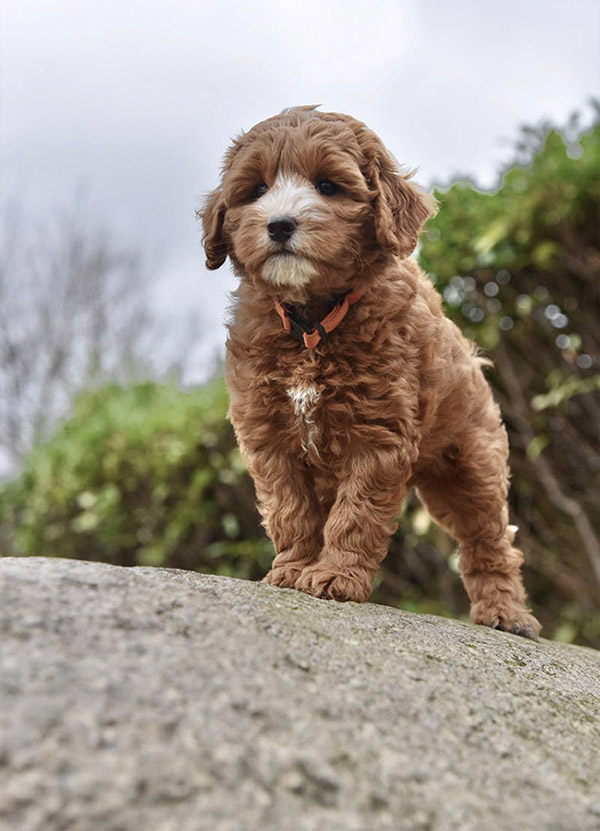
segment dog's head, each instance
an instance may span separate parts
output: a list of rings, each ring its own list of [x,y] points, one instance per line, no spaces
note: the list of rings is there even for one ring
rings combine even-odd
[[[225,158],[221,185],[209,195],[201,215],[208,269],[217,269],[229,255],[236,271],[294,299],[348,289],[374,263],[392,255],[402,258],[414,251],[421,226],[435,210],[435,200],[420,191],[399,168],[376,135],[362,123],[346,115],[319,112],[313,107],[298,107],[260,123],[234,141]]]

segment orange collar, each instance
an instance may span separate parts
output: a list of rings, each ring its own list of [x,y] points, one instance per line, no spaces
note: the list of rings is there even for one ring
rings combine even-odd
[[[318,345],[325,336],[334,330],[345,317],[349,310],[350,306],[356,303],[363,296],[364,292],[360,290],[355,290],[343,297],[320,323],[316,323],[313,328],[302,318],[296,315],[291,307],[287,304],[283,304],[277,300],[274,300],[274,306],[282,321],[284,330],[303,343],[306,348],[312,349]]]

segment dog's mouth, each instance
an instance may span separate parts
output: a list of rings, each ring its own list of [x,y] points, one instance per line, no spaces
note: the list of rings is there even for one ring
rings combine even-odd
[[[297,253],[287,248],[281,248],[274,251],[269,254],[269,259],[275,257],[295,257],[299,255]]]

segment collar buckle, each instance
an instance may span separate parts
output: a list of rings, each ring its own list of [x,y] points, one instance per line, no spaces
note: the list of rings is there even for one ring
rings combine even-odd
[[[297,340],[304,343],[304,336],[312,333],[313,329],[305,320],[295,314],[293,309],[287,304],[282,304],[289,323],[289,328],[287,331]],[[322,332],[321,333],[322,336],[326,334],[325,330],[321,327]],[[316,325],[320,327],[320,323]]]

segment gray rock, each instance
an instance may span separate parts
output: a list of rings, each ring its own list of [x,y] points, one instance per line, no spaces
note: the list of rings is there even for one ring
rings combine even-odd
[[[543,641],[535,642],[453,620],[416,615],[384,607],[322,601],[294,592],[227,578],[150,568],[127,569],[78,561],[7,558],[0,561],[0,618],[2,659],[0,685],[0,826],[18,831],[405,831],[597,831],[600,827],[600,652]]]

